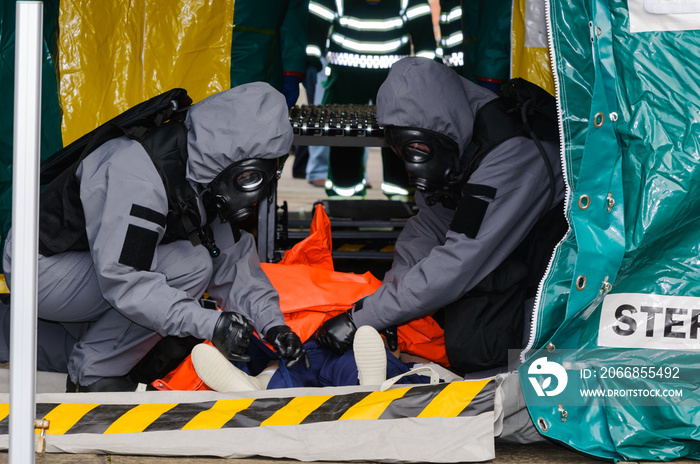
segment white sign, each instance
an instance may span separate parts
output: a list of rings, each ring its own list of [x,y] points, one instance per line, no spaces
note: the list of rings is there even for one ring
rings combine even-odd
[[[615,347],[688,350],[700,350],[700,298],[649,294],[625,293],[627,294],[610,294],[605,297],[602,305],[598,337],[599,346]]]
[[[676,31],[700,29],[700,1],[694,0],[629,0],[628,5],[630,24],[630,32],[634,33],[654,31]]]

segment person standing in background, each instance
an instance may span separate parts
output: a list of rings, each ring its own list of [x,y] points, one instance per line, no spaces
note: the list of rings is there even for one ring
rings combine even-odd
[[[504,0],[486,2],[481,0],[472,2],[464,2],[460,0],[441,0],[439,21],[440,35],[440,47],[443,63],[454,70],[460,75],[494,92],[498,92],[504,82],[510,78],[510,31],[511,3]]]
[[[315,187],[324,188],[328,172],[330,146],[308,146],[308,158],[305,167],[305,178],[307,182]],[[304,84],[307,94],[309,105],[317,105],[321,104],[323,93],[323,85],[326,80],[326,76],[324,72],[318,70],[313,66],[309,66]],[[322,57],[322,69],[326,68],[326,60]]]
[[[311,0],[309,4],[309,22],[307,55],[311,64],[321,69],[321,56],[328,60],[327,77],[322,104],[366,104],[376,101],[377,90],[386,77],[392,64],[402,58],[412,54],[432,59],[436,58],[436,44],[433,32],[430,4],[425,0]],[[339,196],[361,198],[366,194],[365,163],[363,149],[354,147],[331,147],[326,192],[331,197]],[[382,149],[384,181],[381,186],[384,193],[389,198],[404,199],[411,195],[405,171],[394,155],[387,149]]]
[[[284,94],[288,107],[292,107],[299,97],[299,85],[306,75],[306,56],[308,13],[309,0],[287,0],[282,2],[273,0],[238,1],[234,5],[233,30],[231,52],[231,87],[250,82],[261,81],[267,82]]]
[[[299,87],[306,77],[307,71],[306,50],[309,0],[286,0],[282,1],[268,0],[242,1],[238,0],[234,5],[231,57],[231,87],[245,83],[260,81],[268,82],[285,96],[288,108],[292,107],[298,100],[300,92]],[[292,168],[294,177],[304,177],[308,156],[307,148],[292,146],[294,157]]]

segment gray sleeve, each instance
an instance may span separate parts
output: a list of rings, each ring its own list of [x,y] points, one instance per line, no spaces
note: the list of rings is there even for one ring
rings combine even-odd
[[[384,276],[384,283],[395,282],[420,260],[428,256],[433,248],[444,244],[446,235],[454,212],[438,204],[431,206],[426,205],[423,194],[417,190],[415,197],[419,212],[407,221],[395,243],[392,267]]]
[[[152,162],[140,144],[124,138],[118,138],[103,145],[84,160],[77,172],[81,182],[80,193],[85,215],[87,235],[101,292],[109,304],[131,320],[162,335],[186,336],[191,335],[202,339],[211,337],[218,315],[202,308],[196,300],[185,292],[169,286],[164,275],[154,270],[158,259],[158,246],[164,234],[168,205],[163,183]]]
[[[485,159],[469,180],[470,184],[493,187],[497,190],[494,199],[490,199],[475,239],[450,229],[446,234],[444,244],[434,247],[429,254],[401,275],[396,274],[390,282],[386,281],[376,292],[365,299],[362,309],[353,314],[356,325],[370,325],[379,329],[426,315],[461,297],[493,270],[510,254],[525,237],[543,212],[553,205],[547,205],[549,184],[546,168],[533,143],[523,138],[515,138],[505,142],[491,152]],[[556,198],[561,198],[561,171],[555,167],[557,190]]]
[[[213,276],[207,290],[210,296],[214,297],[224,311],[234,311],[245,315],[253,324],[259,333],[264,335],[268,329],[274,326],[286,324],[279,305],[279,296],[261,267],[253,235],[241,230],[241,237],[238,242],[234,242],[231,226],[227,223],[220,223],[218,219],[211,224],[217,245],[221,251],[221,255],[213,260],[214,266]]]

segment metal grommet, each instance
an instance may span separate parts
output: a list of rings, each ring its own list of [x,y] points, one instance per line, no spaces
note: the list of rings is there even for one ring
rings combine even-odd
[[[599,128],[603,125],[605,118],[605,117],[604,113],[600,112],[595,114],[593,122],[594,126],[594,127]]]
[[[583,210],[587,209],[590,205],[590,196],[586,194],[584,194],[579,197],[578,203],[578,207],[582,210]]]
[[[579,291],[584,289],[585,288],[587,279],[586,278],[584,275],[581,275],[577,277],[576,282],[576,287]]]
[[[610,120],[614,122],[617,121],[618,117],[618,114],[616,112],[612,112],[609,116]]]
[[[551,353],[555,351],[556,347],[555,346],[552,342],[549,342],[545,347],[547,351]]]
[[[540,429],[543,433],[546,433],[548,430],[548,425],[546,421],[543,417],[539,417],[537,420],[537,424]]]

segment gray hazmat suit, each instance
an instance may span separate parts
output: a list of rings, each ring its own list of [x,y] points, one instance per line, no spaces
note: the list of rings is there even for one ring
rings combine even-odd
[[[555,182],[553,200],[549,203],[549,179],[546,166],[534,142],[527,138],[519,136],[507,140],[490,151],[469,179],[468,183],[496,188],[495,199],[483,198],[489,204],[475,238],[449,229],[456,212],[438,203],[429,207],[422,192],[415,192],[419,212],[407,222],[396,243],[392,268],[386,274],[382,286],[363,301],[362,308],[352,313],[355,326],[369,325],[381,329],[429,314],[462,297],[500,264],[527,235],[539,218],[562,200],[565,188],[563,182],[557,142],[542,142],[553,169]],[[394,64],[377,97],[377,119],[381,126],[399,126],[426,129],[448,136],[457,143],[461,154],[471,140],[475,114],[485,103],[496,98],[495,94],[461,77],[450,69],[431,60],[414,57],[404,59]]]
[[[224,311],[236,311],[246,317],[263,336],[269,328],[285,324],[279,305],[278,294],[262,271],[252,236],[243,231],[240,240],[234,241],[231,227],[217,218],[211,225],[220,256],[212,259],[204,246],[181,240],[166,244],[160,243],[165,232],[165,221],[154,221],[153,217],[168,215],[168,202],[162,178],[141,144],[124,136],[106,142],[84,159],[77,169],[90,252],[70,251],[48,257],[39,256],[39,275],[38,314],[41,319],[58,323],[76,342],[68,354],[67,370],[72,381],[87,386],[101,378],[126,375],[162,336],[193,336],[200,339],[210,339],[220,313],[200,307],[198,300],[206,290]],[[284,96],[265,83],[250,83],[211,96],[191,107],[186,118],[188,156],[186,177],[197,193],[202,218],[206,218],[201,198],[206,186],[226,167],[239,160],[251,158],[277,158],[289,152],[293,137]],[[51,370],[60,370],[61,358],[66,356],[62,346],[65,341],[40,339],[39,354],[47,359]],[[4,256],[4,270],[11,269],[11,234],[8,235]],[[141,269],[121,263],[139,261],[152,253],[153,259]],[[150,251],[138,237],[153,237],[158,237]],[[151,214],[133,214],[134,209]]]

